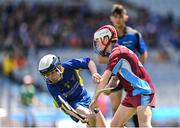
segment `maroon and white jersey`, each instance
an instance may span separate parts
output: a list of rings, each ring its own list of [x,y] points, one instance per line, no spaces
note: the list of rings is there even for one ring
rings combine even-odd
[[[125,90],[126,91],[128,92],[132,92],[132,95],[135,96],[141,94],[151,94],[155,93],[155,90],[150,78],[148,74],[143,66],[134,52],[133,52],[124,46],[119,45],[115,45],[110,55],[108,64],[106,70],[110,70],[112,73],[112,75],[117,75],[119,79],[121,84]]]

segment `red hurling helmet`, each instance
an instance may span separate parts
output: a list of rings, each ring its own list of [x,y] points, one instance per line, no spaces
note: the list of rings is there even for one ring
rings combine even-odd
[[[118,39],[118,37],[116,29],[111,25],[105,25],[103,26],[97,30],[94,34],[94,39],[93,44],[95,52],[103,56],[109,56],[110,53],[106,52],[106,49],[110,43],[115,43]],[[106,37],[108,37],[109,40],[107,44],[105,44],[102,42],[103,45],[105,45],[105,49],[104,50],[100,50],[102,49],[98,46],[96,41],[98,40],[102,40]]]

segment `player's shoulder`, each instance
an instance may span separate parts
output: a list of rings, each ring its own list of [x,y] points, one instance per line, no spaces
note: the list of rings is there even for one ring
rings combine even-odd
[[[70,59],[66,61],[65,60],[62,64],[62,66],[65,68],[63,69],[70,70],[74,69],[75,65],[79,64],[80,63],[77,63],[82,61],[82,58],[74,58]]]
[[[73,65],[73,63],[77,61],[79,58],[72,58],[70,59],[69,59],[63,62],[62,65],[66,66],[70,65],[69,66]]]
[[[113,58],[117,56],[121,51],[121,49],[125,46],[121,45],[115,44],[110,55],[110,58]]]
[[[126,32],[129,33],[136,35],[141,35],[141,33],[137,30],[131,27],[127,26],[126,27]]]
[[[69,60],[65,61],[61,64],[64,69],[68,69],[73,66],[72,61],[73,60]]]
[[[122,45],[118,45],[114,46],[114,47],[109,57],[109,62],[113,62],[113,61],[118,59],[119,58],[123,56],[126,56],[128,53],[128,48]]]
[[[115,44],[113,48],[113,50],[128,49],[127,47],[123,45]]]
[[[121,54],[126,53],[130,50],[125,46],[121,45],[117,45],[113,48],[112,53],[117,54]]]
[[[120,53],[124,53],[128,52],[129,49],[125,46],[121,45],[119,45],[119,49]]]

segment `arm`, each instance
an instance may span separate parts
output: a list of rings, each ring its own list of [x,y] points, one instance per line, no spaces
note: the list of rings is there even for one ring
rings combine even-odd
[[[143,65],[146,61],[148,57],[148,52],[146,51],[140,56],[140,60]]]
[[[142,64],[144,64],[148,57],[147,46],[146,48],[146,43],[143,38],[141,34],[139,33],[135,34],[137,35],[138,46],[137,49],[141,56],[140,55],[140,60]]]
[[[97,70],[95,62],[92,60],[90,60],[88,64],[88,67],[92,75],[95,73],[97,73]]]
[[[102,76],[100,80],[100,82],[96,88],[95,92],[90,105],[90,109],[93,110],[95,110],[93,109],[97,107],[97,103],[96,103],[98,98],[101,93],[102,92],[98,91],[102,89],[106,87],[104,86],[106,86],[111,75],[111,71],[107,70],[106,70]]]
[[[101,77],[102,76],[97,73],[97,68],[95,62],[92,60],[90,60],[88,64],[88,67],[92,75],[92,79],[95,84],[99,84]]]

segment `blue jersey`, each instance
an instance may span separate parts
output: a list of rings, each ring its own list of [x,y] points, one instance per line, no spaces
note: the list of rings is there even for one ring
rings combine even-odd
[[[90,60],[90,58],[83,58],[79,59],[73,59],[62,63],[63,71],[63,79],[56,83],[57,84],[52,84],[47,82],[47,86],[50,93],[54,99],[54,101],[57,107],[59,107],[61,106],[61,102],[58,97],[59,94],[65,101],[66,101],[75,109],[80,105],[81,105],[88,108],[91,100],[90,96],[87,92],[82,85],[82,82],[78,72],[78,69],[88,69],[88,64]],[[73,120],[77,121],[74,117]]]
[[[143,39],[141,35],[137,30],[133,29],[130,27],[126,27],[125,34],[122,36],[118,38],[118,44],[121,45],[125,46],[131,50],[135,53],[139,53],[141,56],[146,50],[147,52],[147,50],[144,39]]]

